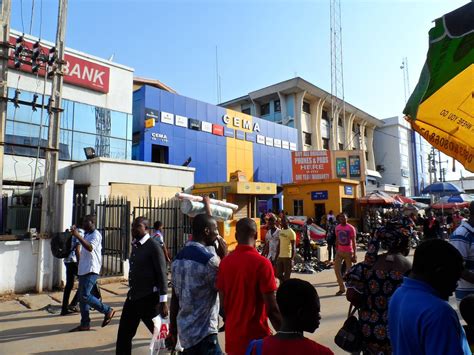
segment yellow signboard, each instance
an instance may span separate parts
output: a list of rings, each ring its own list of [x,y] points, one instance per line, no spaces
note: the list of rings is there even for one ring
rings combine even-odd
[[[150,118],[146,120],[145,121],[145,127],[147,128],[151,128],[155,126],[155,120],[154,118]]]

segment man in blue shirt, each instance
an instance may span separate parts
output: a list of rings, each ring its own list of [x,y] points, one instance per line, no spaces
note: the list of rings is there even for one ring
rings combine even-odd
[[[84,237],[80,234],[77,228],[73,225],[72,232],[73,236],[76,237],[82,246],[78,268],[80,301],[81,321],[80,325],[72,329],[70,332],[79,331],[86,331],[90,330],[90,325],[89,308],[91,307],[104,314],[103,327],[109,324],[115,312],[111,307],[101,302],[98,298],[91,294],[91,290],[96,284],[100,272],[102,259],[101,250],[102,235],[95,229],[95,216],[88,215],[84,217],[83,228],[85,232]]]
[[[412,271],[409,277],[405,278],[403,284],[394,292],[389,305],[389,334],[394,355],[418,355],[425,354],[434,355],[438,354],[443,355],[471,354],[467,342],[466,337],[456,313],[447,301],[454,291],[463,271],[463,259],[457,249],[444,240],[433,239],[423,242],[415,251]]]

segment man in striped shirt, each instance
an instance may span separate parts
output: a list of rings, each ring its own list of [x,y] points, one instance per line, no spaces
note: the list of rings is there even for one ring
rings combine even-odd
[[[463,257],[465,264],[465,270],[463,273],[462,278],[459,282],[456,291],[456,297],[458,301],[470,294],[474,294],[474,201],[472,201],[469,208],[470,216],[468,220],[463,220],[458,228],[453,233],[450,238],[451,244],[456,247]]]

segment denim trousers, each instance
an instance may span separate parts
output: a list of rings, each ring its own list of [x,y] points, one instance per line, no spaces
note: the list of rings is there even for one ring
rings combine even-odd
[[[184,350],[182,354],[189,355],[219,355],[223,354],[218,341],[217,334],[211,334],[207,336],[197,344],[190,348]]]
[[[96,284],[97,279],[99,275],[92,273],[87,274],[79,276],[79,292],[81,319],[81,326],[86,327],[90,326],[89,308],[91,307],[105,315],[111,311],[111,307],[107,305],[102,303],[98,298],[91,294],[91,291]]]

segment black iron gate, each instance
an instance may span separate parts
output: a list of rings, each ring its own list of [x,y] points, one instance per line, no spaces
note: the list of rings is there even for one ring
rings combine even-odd
[[[102,236],[102,263],[101,276],[119,276],[123,275],[123,261],[128,259],[130,240],[130,203],[125,197],[110,198],[106,198],[95,204],[93,200],[89,200],[86,194],[77,194],[74,199],[73,216],[73,223],[77,224],[81,226],[83,218],[89,214],[96,215],[96,227]]]
[[[181,213],[178,200],[174,198],[144,198],[139,200],[139,205],[133,208],[133,218],[141,216],[145,217],[150,220],[151,228],[155,222],[160,220],[163,224],[163,231],[165,243],[170,253],[170,257],[174,258],[179,250],[182,248],[188,239],[191,232],[191,221],[189,217]]]

